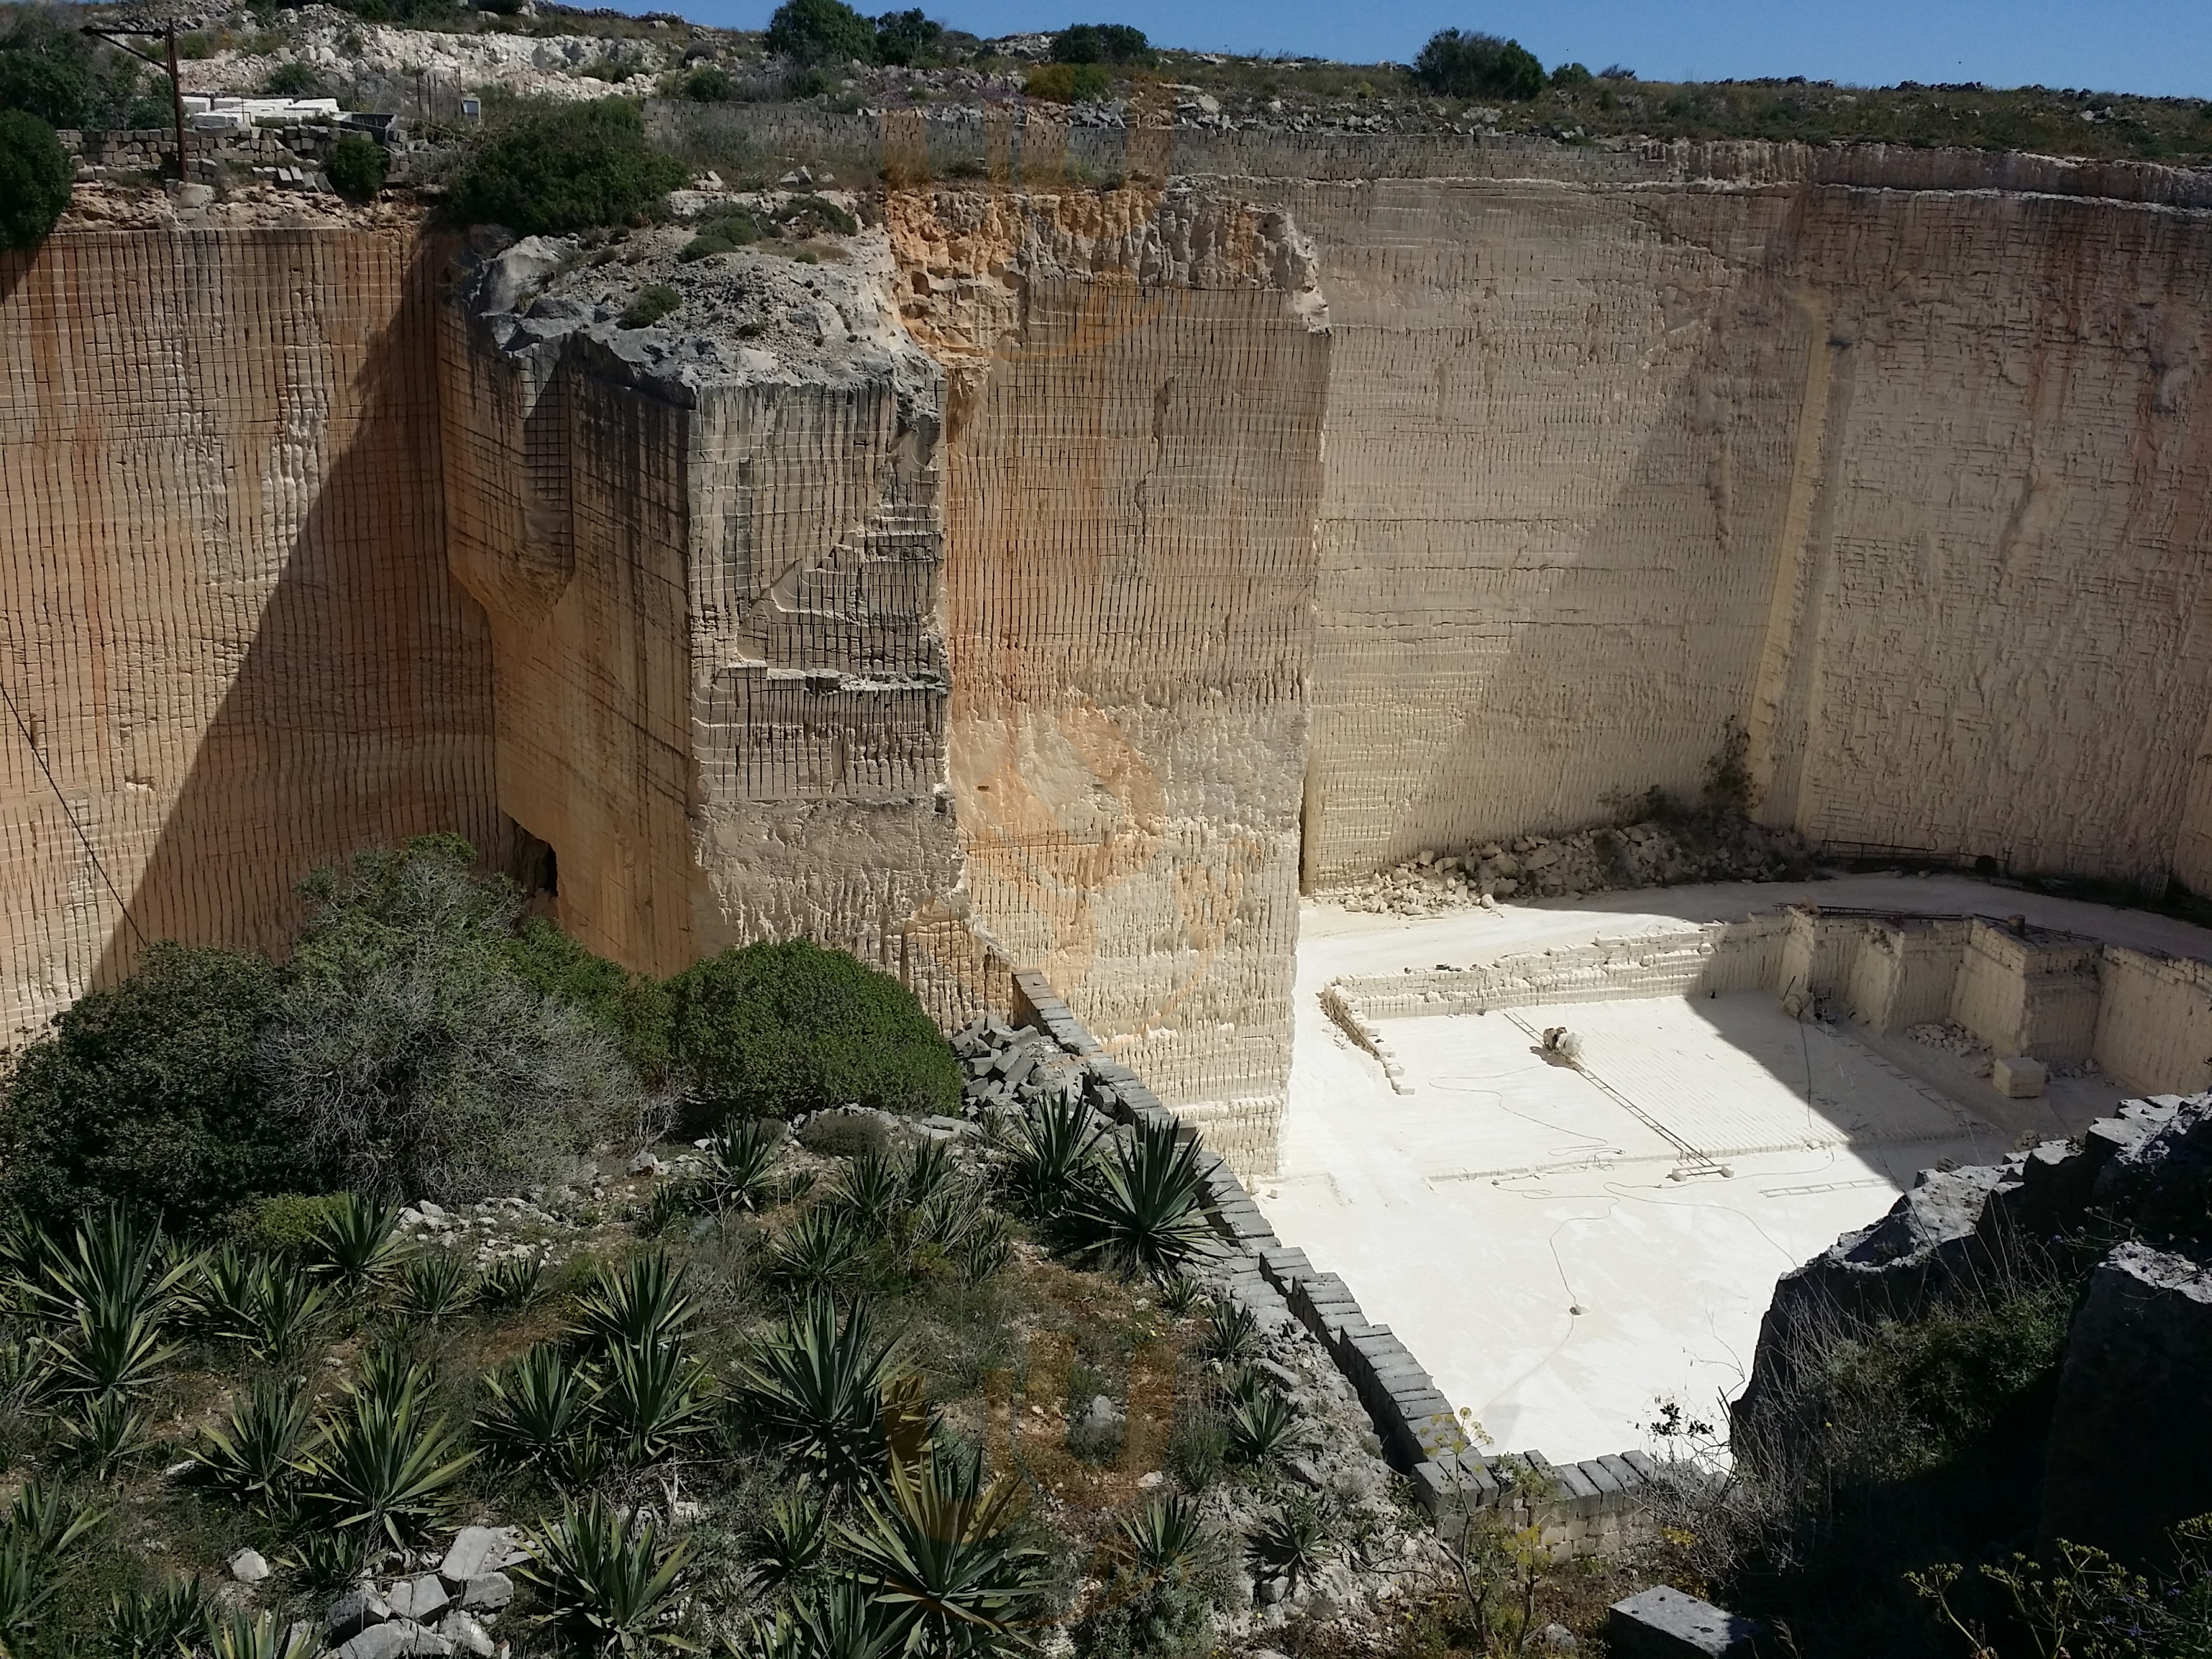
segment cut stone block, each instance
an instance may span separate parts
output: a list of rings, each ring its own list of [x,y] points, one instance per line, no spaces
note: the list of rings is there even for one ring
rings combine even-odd
[[[1753,1659],[1759,1625],[1668,1586],[1656,1586],[1612,1605],[1606,1630],[1607,1650],[1618,1659]]]
[[[2026,1056],[2008,1056],[1996,1058],[1992,1063],[1990,1082],[2000,1094],[2010,1098],[2034,1098],[2043,1095],[2047,1078],[2047,1069],[2042,1062]]]

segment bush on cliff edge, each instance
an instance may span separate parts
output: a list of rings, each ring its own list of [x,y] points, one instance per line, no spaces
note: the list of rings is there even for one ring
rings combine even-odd
[[[70,201],[76,165],[61,145],[53,128],[35,116],[20,109],[0,109],[0,248],[33,247],[48,234]]]
[[[458,224],[499,224],[521,235],[563,233],[597,227],[641,222],[654,215],[668,191],[684,184],[690,175],[686,164],[654,149],[648,141],[637,106],[619,98],[536,108],[480,140],[462,166],[447,199],[447,216]]]
[[[849,1103],[922,1114],[957,1111],[962,1090],[957,1066],[942,1034],[908,988],[849,955],[800,939],[734,948],[695,964],[669,982],[673,1003],[673,1048],[711,1118],[728,1113],[787,1116]]]

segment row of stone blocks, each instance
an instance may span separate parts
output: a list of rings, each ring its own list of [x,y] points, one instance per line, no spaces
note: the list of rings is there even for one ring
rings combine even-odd
[[[1230,1291],[1265,1323],[1294,1316],[1316,1338],[1363,1400],[1391,1461],[1411,1475],[1421,1502],[1440,1525],[1493,1518],[1516,1528],[1538,1526],[1544,1543],[1556,1558],[1608,1553],[1642,1536],[1647,1524],[1641,1493],[1659,1471],[1641,1451],[1555,1466],[1534,1451],[1487,1458],[1472,1448],[1453,1407],[1413,1354],[1388,1327],[1370,1323],[1340,1276],[1316,1272],[1303,1250],[1284,1246],[1227,1162],[1210,1152],[1202,1154],[1207,1219],[1223,1241]],[[1085,1061],[1095,1103],[1124,1123],[1176,1123],[1176,1118],[1129,1067],[1109,1057],[1040,973],[1017,972],[1018,1014]]]

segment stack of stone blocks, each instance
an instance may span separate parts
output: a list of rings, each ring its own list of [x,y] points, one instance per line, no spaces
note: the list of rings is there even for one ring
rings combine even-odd
[[[1302,1250],[1284,1246],[1228,1163],[1208,1151],[1204,1155],[1206,1217],[1226,1246],[1222,1264],[1231,1293],[1265,1325],[1295,1317],[1321,1343],[1365,1405],[1392,1463],[1410,1474],[1420,1502],[1441,1528],[1493,1518],[1516,1529],[1534,1526],[1554,1559],[1612,1553],[1648,1535],[1649,1520],[1641,1494],[1661,1472],[1642,1451],[1555,1466],[1536,1451],[1486,1455],[1472,1447],[1451,1403],[1389,1327],[1370,1323],[1341,1277],[1317,1272]],[[1069,1054],[1082,1059],[1093,1103],[1123,1122],[1181,1124],[1132,1069],[1108,1056],[1039,972],[1016,972],[1016,1021],[1047,1033]]]
[[[320,168],[333,146],[343,137],[358,132],[394,149],[399,144],[399,129],[390,115],[348,115],[329,123],[306,121],[237,131],[188,130],[187,141],[196,177],[205,182],[219,182],[227,168],[241,171],[283,190],[320,194],[329,188]],[[78,182],[134,178],[172,167],[176,142],[173,128],[145,130],[65,131],[58,134],[65,150],[76,159]]]

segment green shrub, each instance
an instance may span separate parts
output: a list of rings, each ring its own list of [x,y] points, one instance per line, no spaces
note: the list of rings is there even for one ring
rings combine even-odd
[[[694,965],[673,979],[675,1055],[715,1116],[734,1110],[750,1115],[787,1116],[850,1103],[913,1113],[944,1113],[958,1109],[960,1074],[947,1042],[908,989],[855,958],[803,939],[733,948]]]
[[[257,1196],[324,1186],[319,1169],[301,1146],[294,1121],[267,1106],[257,1076],[256,1049],[282,992],[281,971],[259,955],[157,942],[128,979],[82,998],[15,1062],[0,1111],[0,1194],[19,1211],[49,1219],[113,1200],[162,1213],[173,1228],[199,1229]]]
[[[1106,69],[1093,64],[1073,64],[1059,63],[1041,65],[1030,70],[1024,82],[1026,95],[1044,101],[1065,104],[1105,100],[1112,94],[1112,80]]]
[[[813,1117],[801,1128],[797,1137],[802,1146],[819,1157],[855,1158],[882,1152],[889,1139],[882,1121],[867,1114],[833,1111]]]
[[[331,187],[349,202],[364,203],[374,198],[383,185],[390,167],[388,154],[381,145],[361,134],[350,134],[338,139],[325,163],[325,172]]]
[[[1544,90],[1545,75],[1540,62],[1516,42],[1486,33],[1445,28],[1431,37],[1412,66],[1416,81],[1429,92],[1459,98],[1495,97],[1523,101],[1536,98]]]
[[[636,106],[625,100],[608,98],[534,109],[506,127],[487,133],[465,161],[448,197],[447,216],[460,224],[497,223],[522,234],[556,233],[642,221],[654,212],[667,192],[684,183],[690,173],[684,163],[652,148]]]
[[[325,95],[324,83],[313,68],[307,63],[293,60],[277,65],[264,77],[262,90],[266,96],[295,99],[318,98]]]
[[[343,1194],[279,1194],[233,1211],[225,1219],[226,1229],[240,1245],[252,1250],[295,1254],[311,1249],[331,1215],[347,1201]]]
[[[680,307],[683,300],[680,292],[669,284],[658,283],[648,286],[641,291],[620,316],[620,325],[626,329],[640,329],[653,325]]]
[[[768,49],[806,64],[848,60],[872,61],[875,56],[877,32],[874,25],[842,0],[786,0],[772,15],[764,40]]]
[[[900,66],[918,66],[933,60],[938,55],[945,32],[944,25],[929,18],[917,8],[880,15],[875,21],[875,57],[880,63]]]
[[[1571,62],[1557,66],[1549,76],[1550,83],[1556,87],[1575,87],[1590,84],[1595,78],[1587,66],[1578,62]]]
[[[1064,28],[1053,35],[1051,59],[1055,64],[1082,65],[1150,65],[1155,56],[1144,32],[1131,26],[1114,24],[1082,24]]]
[[[631,972],[583,948],[547,918],[533,917],[526,921],[505,948],[507,960],[526,984],[584,1013],[617,1045],[640,1079],[648,1086],[658,1086],[669,1070],[671,1000],[665,987],[648,975]]]
[[[19,109],[0,109],[0,248],[27,248],[36,246],[50,232],[71,199],[76,164],[64,149],[52,127],[34,115]]]
[[[776,216],[779,222],[787,224],[810,216],[821,222],[823,227],[845,235],[856,234],[860,222],[854,216],[834,202],[818,195],[810,194],[795,198],[782,208]]]
[[[711,64],[694,69],[684,77],[680,84],[682,95],[688,100],[701,102],[719,102],[731,100],[736,87],[727,72]]]
[[[611,1134],[636,1105],[637,1081],[611,1039],[575,1008],[538,992],[514,971],[507,948],[520,903],[511,884],[476,875],[471,847],[455,836],[426,836],[397,851],[362,853],[346,870],[320,870],[301,886],[311,915],[295,946],[289,981],[261,1047],[261,1074],[270,1103],[298,1129],[317,1161],[359,1192],[453,1201],[549,1182],[580,1146]]]

